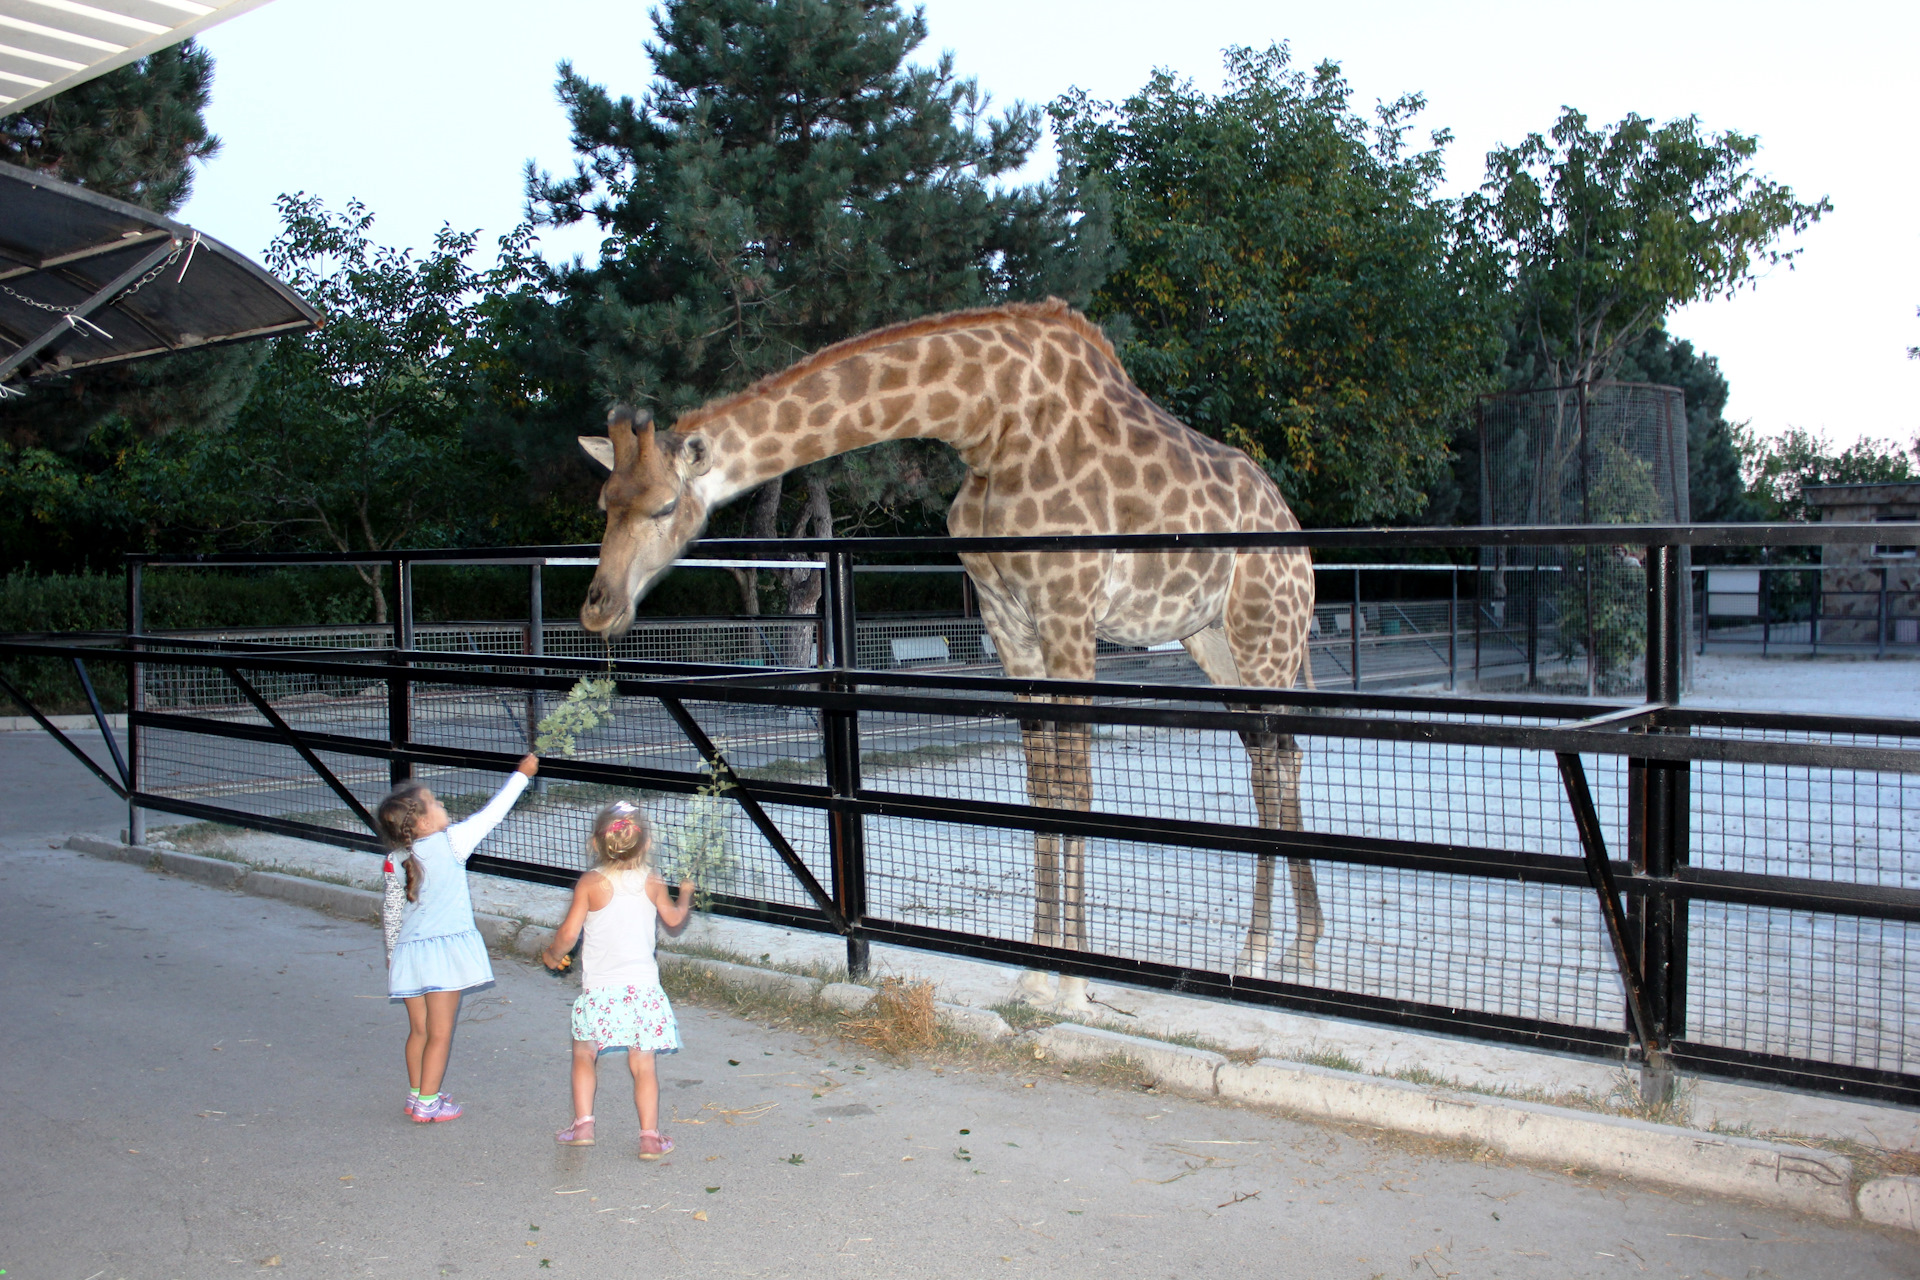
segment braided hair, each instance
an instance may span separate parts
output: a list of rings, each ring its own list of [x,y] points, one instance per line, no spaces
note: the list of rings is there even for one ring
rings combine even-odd
[[[595,818],[588,844],[603,866],[609,869],[622,870],[644,868],[649,865],[652,848],[650,823],[639,805],[626,801],[618,801],[604,807]]]
[[[381,801],[375,816],[382,835],[391,851],[405,849],[406,899],[417,903],[420,888],[424,881],[424,868],[411,849],[420,820],[426,815],[431,795],[429,788],[419,781],[408,781],[398,786]]]

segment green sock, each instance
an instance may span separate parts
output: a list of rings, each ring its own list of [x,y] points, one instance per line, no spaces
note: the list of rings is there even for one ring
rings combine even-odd
[[[424,1104],[431,1104],[437,1101],[440,1095],[437,1092],[432,1094],[419,1094],[419,1101]]]
[[[417,1088],[411,1088],[410,1093],[411,1097],[417,1100],[421,1097],[421,1091]]]

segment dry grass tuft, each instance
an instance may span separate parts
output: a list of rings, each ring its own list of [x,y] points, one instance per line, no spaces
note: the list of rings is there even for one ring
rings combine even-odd
[[[879,989],[859,1017],[840,1022],[840,1031],[849,1039],[880,1052],[897,1057],[932,1049],[941,1043],[940,1027],[936,1016],[933,983],[925,981],[909,982],[896,976],[882,979]]]

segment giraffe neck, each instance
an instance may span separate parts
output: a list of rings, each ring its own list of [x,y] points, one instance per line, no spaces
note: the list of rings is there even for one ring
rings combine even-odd
[[[1032,322],[983,325],[959,331],[916,335],[828,360],[681,420],[676,431],[703,434],[711,442],[714,464],[698,484],[710,509],[796,468],[887,440],[914,438],[941,440],[957,449],[968,466],[981,469],[994,427],[1012,400],[1031,397],[1030,361],[1020,358],[1033,347]]]

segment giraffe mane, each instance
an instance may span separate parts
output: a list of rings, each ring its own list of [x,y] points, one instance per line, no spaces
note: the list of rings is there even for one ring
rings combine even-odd
[[[804,357],[783,370],[762,377],[743,390],[708,402],[683,414],[673,423],[675,433],[686,433],[746,403],[781,390],[819,370],[847,358],[893,342],[969,326],[985,321],[1010,319],[1062,323],[1080,335],[1108,358],[1119,362],[1115,350],[1099,327],[1059,298],[1050,298],[1040,303],[1013,303],[941,313],[885,326],[827,346]]]

